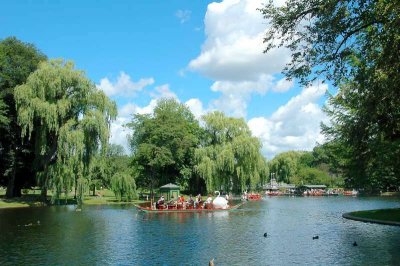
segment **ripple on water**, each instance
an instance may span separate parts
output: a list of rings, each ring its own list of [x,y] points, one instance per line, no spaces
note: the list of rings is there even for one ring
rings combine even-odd
[[[336,265],[397,265],[400,260],[400,227],[387,226],[363,223],[342,219],[342,213],[350,211],[399,206],[398,200],[377,198],[347,198],[343,197],[293,198],[278,197],[245,204],[242,209],[230,212],[198,213],[143,214],[128,206],[106,206],[86,207],[80,212],[76,212],[70,207],[60,207],[6,210],[0,210],[0,265],[68,265],[72,264],[81,265],[95,264],[104,265],[206,265],[211,258],[215,258],[216,265]],[[31,223],[39,219],[41,226],[17,226]],[[320,236],[316,241],[311,238],[316,235]],[[351,246],[354,241],[358,243],[357,247]],[[262,235],[268,231],[268,238]]]

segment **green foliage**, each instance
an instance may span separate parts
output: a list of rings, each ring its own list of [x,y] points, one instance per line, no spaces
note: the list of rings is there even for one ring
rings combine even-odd
[[[292,178],[297,174],[300,159],[304,153],[302,152],[289,151],[287,152],[281,153],[275,156],[269,163],[270,171],[275,174],[277,181],[280,182],[290,183]]]
[[[114,174],[111,179],[111,188],[115,195],[115,196],[119,202],[120,201],[125,197],[125,201],[129,201],[136,197],[136,186],[133,177],[127,173],[121,172]]]
[[[251,133],[245,121],[241,119],[226,117],[222,112],[214,112],[208,114],[203,117],[205,124],[205,139],[200,148],[196,149],[195,154],[196,161],[195,170],[206,181],[207,190],[211,191],[223,189],[227,191],[241,192],[247,188],[254,189],[263,182],[268,175],[268,168],[265,159],[261,154],[261,142],[256,138],[251,136]]]
[[[130,158],[124,154],[124,150],[122,146],[114,144],[108,144],[106,155],[99,154],[92,160],[90,172],[92,177],[91,178],[91,183],[92,189],[101,186],[109,188],[111,187],[111,179],[114,174],[119,173],[128,173],[132,172],[130,165]]]
[[[340,84],[342,80],[353,76],[354,55],[364,53],[364,51],[374,49],[378,47],[399,50],[396,45],[399,30],[398,23],[400,8],[399,0],[368,1],[356,0],[341,1],[337,0],[315,0],[311,1],[299,0],[289,0],[277,8],[272,0],[271,0],[260,10],[270,25],[265,35],[266,53],[275,47],[285,47],[290,50],[292,59],[283,72],[290,78],[299,78],[303,84],[320,77],[323,73],[326,78]],[[384,51],[392,54],[397,51]]]
[[[0,185],[7,185],[7,191],[6,196],[11,197],[20,196],[20,189],[23,184],[29,185],[33,185],[34,179],[31,169],[33,153],[33,146],[28,142],[23,143],[21,136],[21,130],[17,122],[17,115],[14,98],[14,88],[18,85],[23,84],[31,73],[37,69],[39,62],[46,60],[46,56],[41,53],[34,45],[21,42],[14,37],[10,37],[0,41]]]
[[[325,185],[333,187],[343,186],[343,179],[335,173],[331,172],[329,166],[330,161],[326,158],[321,159],[320,157],[315,156],[325,152],[325,147],[317,146],[313,152],[299,151],[290,151],[278,154],[269,163],[270,170],[279,182],[291,183],[297,185],[313,184],[314,185]]]
[[[193,115],[187,107],[173,99],[161,99],[155,108],[153,114],[149,115],[135,115],[133,121],[128,126],[133,129],[133,133],[130,139],[130,145],[133,152],[133,167],[138,173],[137,181],[138,186],[149,188],[151,190],[157,186],[165,184],[170,182],[177,183],[184,189],[188,189],[189,182],[193,177],[192,167],[193,165],[193,152],[198,144],[201,131],[199,126]]]
[[[399,25],[400,13],[400,2],[396,0],[367,1],[355,0],[340,1],[336,0],[327,1],[321,0],[312,1],[290,0],[280,7],[274,7],[272,1],[261,10],[265,17],[271,24],[265,39],[267,47],[266,51],[278,46],[288,47],[292,53],[292,59],[283,72],[290,78],[299,78],[304,85],[322,75],[339,87],[337,94],[331,96],[325,110],[330,118],[330,125],[323,125],[322,129],[328,140],[326,146],[330,160],[346,178],[346,184],[351,187],[363,188],[367,190],[400,189],[400,167],[398,163],[400,156],[400,91],[398,87],[400,80],[400,29]]]
[[[7,116],[7,106],[4,101],[0,98],[0,127],[5,127],[9,124],[9,120]]]
[[[109,122],[116,117],[116,108],[115,103],[110,101],[104,93],[96,89],[95,85],[87,79],[82,71],[75,70],[72,62],[65,62],[61,60],[53,60],[40,64],[39,68],[29,76],[26,83],[15,88],[15,98],[18,114],[18,122],[22,129],[22,136],[31,137],[35,131],[35,164],[39,172],[40,185],[46,190],[49,185],[54,191],[54,197],[58,198],[61,192],[70,190],[74,183],[78,193],[78,200],[82,198],[85,188],[88,184],[90,165],[93,157],[98,153],[105,154],[109,135]]]
[[[298,179],[293,183],[298,184],[306,184],[325,185],[329,186],[331,182],[330,183],[331,179],[328,173],[327,173],[315,168],[305,167],[301,168],[300,168],[297,175]]]

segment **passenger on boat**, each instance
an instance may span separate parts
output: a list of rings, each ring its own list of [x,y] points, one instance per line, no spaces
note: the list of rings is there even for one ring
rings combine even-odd
[[[180,208],[185,208],[185,200],[183,195],[180,196],[178,195],[177,203],[177,207]]]
[[[158,210],[160,206],[163,205],[164,205],[165,201],[164,196],[159,197],[161,198],[156,202],[156,207]]]
[[[196,199],[194,203],[194,207],[195,209],[199,207],[202,200],[201,194],[198,194],[196,197]]]
[[[192,195],[190,195],[188,200],[187,203],[188,206],[192,206],[193,208],[194,202],[194,201],[192,197]]]
[[[183,199],[182,201],[183,196],[178,195],[177,202],[179,203],[181,203],[185,200]]]
[[[176,207],[177,202],[174,197],[175,196],[172,196],[170,201],[168,202],[168,206],[175,206]]]
[[[245,191],[244,192],[242,196],[243,201],[244,200],[248,200],[248,197],[247,190]]]
[[[206,201],[204,202],[203,207],[204,208],[211,208],[211,205],[213,200],[211,195],[209,194],[208,193],[208,197]]]

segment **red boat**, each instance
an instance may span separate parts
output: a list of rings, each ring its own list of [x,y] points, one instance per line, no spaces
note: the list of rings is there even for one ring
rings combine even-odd
[[[138,210],[145,212],[158,213],[169,213],[174,212],[172,213],[180,212],[185,213],[185,212],[189,213],[198,212],[207,212],[222,211],[226,211],[233,210],[238,208],[244,204],[244,202],[241,202],[237,204],[229,207],[225,209],[217,209],[212,207],[205,207],[207,208],[200,207],[196,208],[192,207],[185,208],[181,206],[177,205],[168,206],[166,207],[162,207],[157,209],[153,207],[149,206],[149,204],[143,205],[134,205],[136,206]]]
[[[248,200],[255,201],[261,200],[262,198],[260,194],[248,194],[247,197]]]
[[[344,191],[343,194],[345,196],[357,196],[358,195],[358,191],[357,191],[353,189],[352,191]]]

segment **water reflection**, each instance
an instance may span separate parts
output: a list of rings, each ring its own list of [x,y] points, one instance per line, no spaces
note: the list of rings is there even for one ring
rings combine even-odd
[[[214,257],[216,265],[241,265],[245,264],[264,265],[308,264],[315,265],[335,264],[340,265],[368,264],[383,265],[397,265],[400,260],[400,227],[361,223],[344,219],[340,216],[344,212],[355,210],[389,207],[399,207],[399,200],[376,198],[347,198],[343,197],[321,198],[270,198],[257,202],[248,202],[243,208],[228,212],[190,213],[167,213],[157,214],[138,212],[131,206],[100,206],[86,207],[79,213],[72,207],[61,207],[0,210],[0,265],[46,264],[61,265],[85,265],[89,264],[112,265],[205,265]],[[316,235],[320,236],[318,240],[311,239]],[[357,247],[351,246],[354,241],[358,243]],[[268,238],[263,237],[264,232],[268,232]],[[31,223],[36,226],[23,226]],[[35,224],[40,219],[40,225]]]

